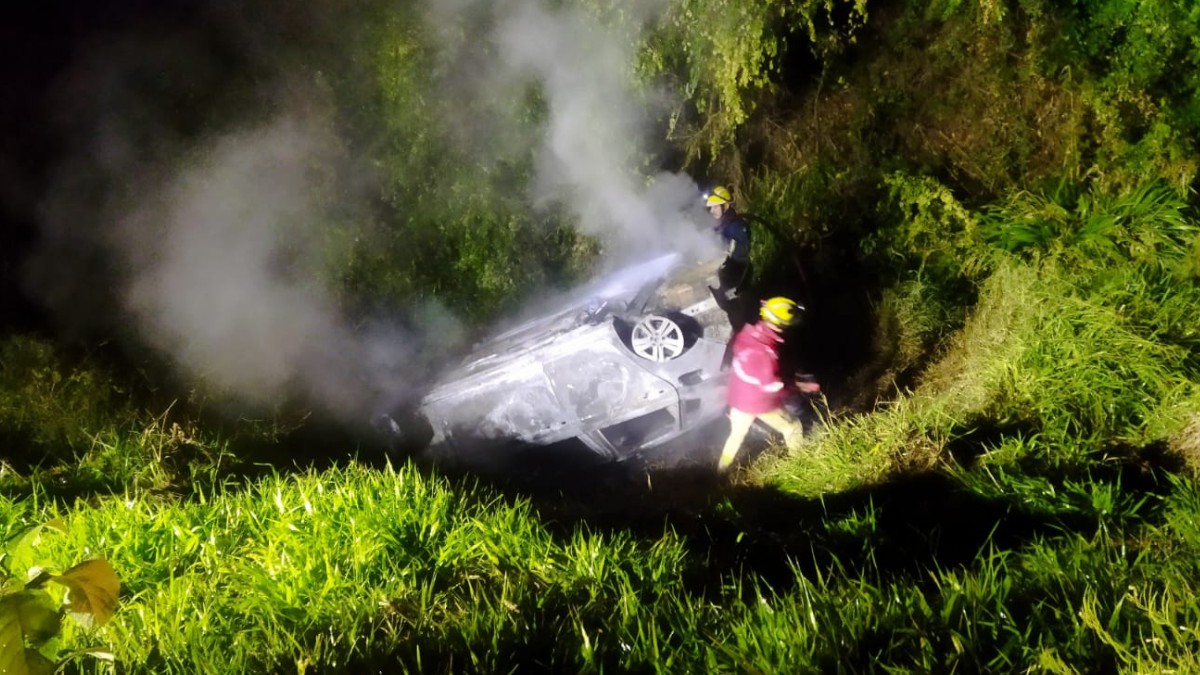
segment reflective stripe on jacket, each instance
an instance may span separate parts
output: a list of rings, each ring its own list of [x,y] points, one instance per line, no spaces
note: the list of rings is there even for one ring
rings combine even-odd
[[[778,348],[783,338],[762,321],[743,327],[734,338],[732,349],[732,373],[729,379],[727,398],[730,407],[751,414],[761,414],[781,408],[785,397],[784,384],[778,373]]]

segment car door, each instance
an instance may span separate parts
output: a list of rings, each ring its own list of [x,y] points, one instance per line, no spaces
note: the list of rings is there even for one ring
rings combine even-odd
[[[596,342],[546,363],[544,370],[561,405],[578,419],[581,431],[595,442],[607,441],[617,451],[640,447],[665,434],[675,433],[679,427],[679,395],[672,383],[649,372],[626,350],[610,343]]]

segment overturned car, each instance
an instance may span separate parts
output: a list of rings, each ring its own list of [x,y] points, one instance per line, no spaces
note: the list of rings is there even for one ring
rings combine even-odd
[[[722,368],[732,324],[709,287],[716,286],[720,259],[690,264],[676,255],[667,255],[624,269],[570,296],[558,309],[522,323],[478,345],[461,365],[443,374],[421,400],[418,413],[428,426],[428,444],[433,448],[474,448],[496,445],[540,446],[572,444],[613,459],[664,443],[723,415],[726,375]]]

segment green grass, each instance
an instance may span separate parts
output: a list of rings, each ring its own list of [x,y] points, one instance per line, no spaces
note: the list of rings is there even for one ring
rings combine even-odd
[[[1063,235],[1041,241],[1041,251],[1017,256],[987,248],[977,239],[975,260],[989,260],[984,266],[959,268],[959,274],[976,276],[977,300],[959,329],[950,321],[938,321],[937,303],[922,292],[924,266],[885,293],[879,307],[877,343],[889,343],[893,366],[921,365],[918,355],[935,354],[910,391],[883,402],[868,414],[839,419],[801,450],[758,469],[758,479],[806,494],[884,480],[894,472],[934,466],[956,454],[989,460],[1033,459],[1066,467],[1134,455],[1142,449],[1184,437],[1200,411],[1200,373],[1193,313],[1200,291],[1182,266],[1196,229],[1180,213],[1182,207],[1159,191],[1141,190],[1123,199],[1108,199],[1106,208],[1078,207],[1111,226],[1087,240],[1093,254],[1076,238],[1064,243]],[[911,246],[910,228],[898,228],[896,246]],[[1152,266],[1141,249],[1127,242],[1142,242],[1154,250]],[[1047,208],[1039,200],[1030,210],[1040,213]],[[1036,444],[1009,441],[1037,438]],[[1093,195],[1090,206],[1106,201]]]
[[[352,466],[338,471],[269,478],[244,487],[217,489],[184,502],[125,496],[57,515],[53,507],[23,515],[29,522],[61,515],[68,522],[69,534],[45,543],[44,561],[55,566],[81,554],[104,555],[122,575],[127,597],[120,614],[106,632],[125,667],[152,672],[274,672],[305,663],[327,668],[382,659],[416,670],[496,672],[514,668],[524,652],[552,662],[639,661],[638,653],[622,656],[617,644],[629,631],[648,630],[641,620],[648,609],[679,588],[681,545],[669,537],[648,546],[621,535],[599,536],[581,530],[559,541],[534,519],[526,502],[506,503],[466,486],[454,486],[411,469],[379,471]]]
[[[838,607],[869,608],[866,619],[847,619],[852,638],[825,631],[822,643],[853,644],[860,659],[828,659],[811,671],[945,672],[1191,672],[1197,665],[1194,593],[1198,560],[1194,543],[1196,428],[1200,387],[1193,314],[1199,298],[1189,258],[1197,236],[1181,202],[1162,190],[1145,189],[1114,197],[1090,193],[1069,209],[1050,210],[1051,202],[1022,196],[1010,203],[974,237],[951,242],[970,254],[942,256],[933,276],[944,284],[958,274],[974,281],[977,299],[962,323],[944,322],[942,332],[926,333],[928,307],[911,312],[929,268],[918,261],[878,306],[880,332],[876,342],[891,345],[891,355],[933,354],[909,390],[899,390],[867,409],[836,414],[804,447],[762,461],[745,476],[748,485],[824,502],[822,495],[870,495],[869,508],[822,521],[825,532],[807,532],[814,548],[821,548],[834,526],[864,542],[862,552],[834,545],[832,584],[821,586],[821,598]],[[907,214],[917,222],[867,244],[937,254],[945,246],[915,245],[910,235],[934,228],[923,211]],[[917,573],[903,573],[887,536],[900,517],[902,535],[927,540],[932,556],[918,543]],[[789,620],[789,631],[833,623],[808,599]],[[927,489],[897,490],[908,480],[924,485],[928,476],[951,476],[958,487],[948,495]],[[932,542],[951,536],[980,546],[972,556],[955,555]],[[935,518],[904,520],[913,499],[933,503]],[[975,528],[955,529],[964,512]],[[986,540],[964,535],[990,526]],[[796,662],[812,663],[817,651],[807,651]],[[1035,227],[1037,217],[1058,224]]]
[[[750,503],[735,495],[707,558],[693,536],[669,526],[655,536],[547,525],[526,500],[500,498],[486,489],[423,474],[410,466],[384,471],[350,466],[219,488],[185,501],[125,495],[67,509],[35,499],[0,501],[0,521],[9,537],[30,524],[61,517],[67,532],[47,529],[31,555],[53,569],[96,555],[108,559],[123,579],[123,603],[111,623],[94,630],[69,629],[67,646],[112,648],[121,672],[350,672],[369,667],[422,672],[497,672],[539,670],[838,672],[937,670],[1023,670],[1057,662],[1081,672],[1110,668],[1184,667],[1197,659],[1194,603],[1200,546],[1200,495],[1191,481],[1167,478],[1150,490],[1107,477],[1054,484],[1003,470],[961,470],[943,493],[923,489],[924,498],[1005,499],[1018,526],[979,517],[981,529],[964,555],[938,554],[885,495],[812,509],[786,531],[785,574],[760,575],[752,555],[729,567],[728,550],[764,545],[771,534],[733,514]]]

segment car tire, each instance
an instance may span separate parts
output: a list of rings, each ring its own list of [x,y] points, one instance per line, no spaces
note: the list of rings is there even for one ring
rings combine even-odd
[[[635,324],[630,335],[630,347],[636,356],[655,362],[664,362],[677,358],[686,351],[687,345],[684,331],[680,324],[670,318],[660,315],[652,314],[646,316]]]

